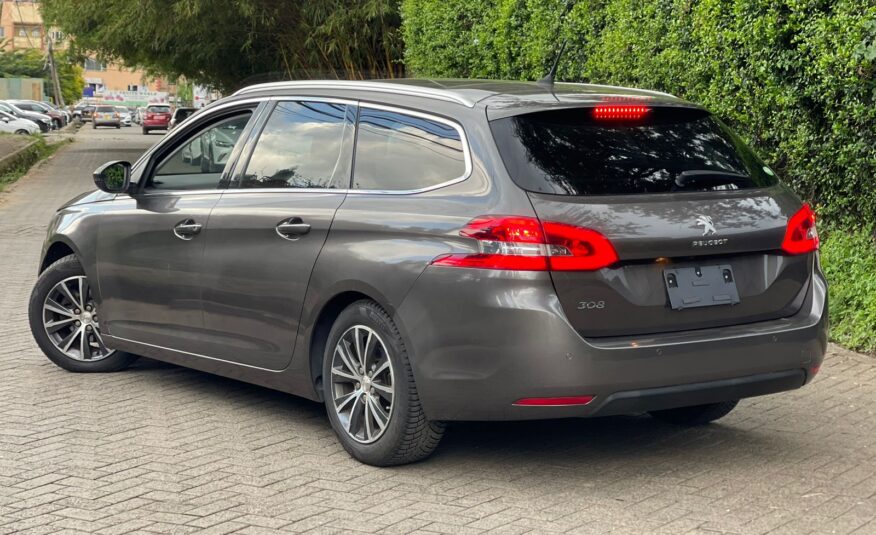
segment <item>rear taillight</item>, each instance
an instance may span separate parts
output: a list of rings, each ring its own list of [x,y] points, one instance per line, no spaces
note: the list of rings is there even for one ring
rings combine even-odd
[[[149,120],[153,119],[153,114],[151,113],[146,113],[145,116],[146,119]]]
[[[610,104],[594,106],[594,118],[598,120],[635,120],[640,119],[646,115],[651,111],[650,107],[642,105]]]
[[[782,249],[785,253],[795,255],[808,253],[819,249],[819,239],[816,226],[816,216],[808,204],[804,204],[796,213],[789,218],[784,239],[782,245]]]
[[[584,271],[597,270],[615,263],[618,259],[615,249],[606,237],[594,230],[556,222],[540,222],[537,218],[512,216],[483,216],[473,220],[460,231],[460,235],[477,240],[479,252],[442,255],[433,260],[433,264],[441,266],[507,270],[546,271]]]

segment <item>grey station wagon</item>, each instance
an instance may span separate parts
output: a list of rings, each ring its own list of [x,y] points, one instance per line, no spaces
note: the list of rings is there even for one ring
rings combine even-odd
[[[595,85],[472,81],[403,80],[391,82],[287,82],[251,86],[191,116],[133,164],[112,161],[94,172],[98,189],[62,206],[49,227],[30,307],[31,330],[43,351],[59,366],[76,372],[109,372],[127,367],[138,354],[322,401],[342,445],[353,457],[376,466],[421,460],[435,449],[448,421],[532,419],[646,413],[677,424],[704,424],[728,414],[739,399],[800,388],[817,374],[827,345],[826,283],[819,266],[815,216],[729,128],[703,108],[663,93]]]

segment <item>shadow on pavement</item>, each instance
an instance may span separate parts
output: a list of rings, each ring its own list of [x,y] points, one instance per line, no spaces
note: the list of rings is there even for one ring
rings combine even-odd
[[[640,477],[662,476],[682,467],[686,469],[713,468],[718,464],[757,464],[761,447],[764,455],[781,447],[782,440],[792,440],[783,434],[767,433],[732,425],[732,415],[724,422],[696,428],[686,428],[663,423],[642,414],[618,417],[506,422],[453,422],[434,456],[418,466],[431,469],[463,463],[475,470],[495,470],[515,466],[552,471],[573,470],[575,479],[590,471],[593,475],[633,470]],[[191,394],[221,412],[223,404],[264,404],[271,409],[259,412],[266,425],[287,425],[330,429],[322,404],[268,389],[149,359],[143,357],[128,373],[137,373],[145,381],[156,381],[156,389],[165,386],[177,389],[185,383]],[[744,401],[736,411],[746,411]]]

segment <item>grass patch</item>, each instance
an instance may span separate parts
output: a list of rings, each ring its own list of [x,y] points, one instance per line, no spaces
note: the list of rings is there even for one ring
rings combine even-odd
[[[829,309],[831,324],[831,339],[844,347],[876,355],[876,240],[872,231],[868,229],[844,229],[832,228],[823,232],[821,250],[821,262],[830,286],[829,293]]]
[[[40,137],[35,137],[37,142],[22,152],[11,162],[6,165],[4,169],[0,170],[0,193],[4,190],[6,186],[13,183],[23,176],[34,164],[50,156],[61,146],[67,143],[66,141],[52,144],[47,144],[44,138]]]

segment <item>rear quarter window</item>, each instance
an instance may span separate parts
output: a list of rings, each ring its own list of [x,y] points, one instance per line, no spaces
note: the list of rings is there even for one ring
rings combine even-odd
[[[490,124],[498,148],[507,170],[516,184],[528,191],[571,196],[645,194],[678,192],[734,190],[767,187],[778,183],[773,172],[725,125],[704,110],[666,107],[652,109],[639,120],[609,120],[597,118],[593,108],[578,108],[538,112],[494,120]]]
[[[353,184],[353,189],[391,191],[410,191],[433,187],[464,177],[467,171],[466,156],[461,128],[445,121],[405,113],[380,109],[362,108],[359,116]]]

